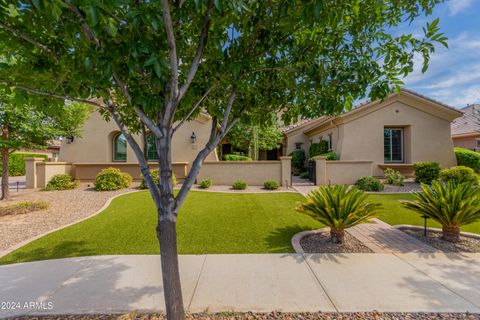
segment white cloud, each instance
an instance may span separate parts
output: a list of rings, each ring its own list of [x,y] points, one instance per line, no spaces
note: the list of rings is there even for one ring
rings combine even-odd
[[[453,16],[463,11],[469,7],[474,2],[471,0],[451,0],[447,2],[447,5],[451,16]]]

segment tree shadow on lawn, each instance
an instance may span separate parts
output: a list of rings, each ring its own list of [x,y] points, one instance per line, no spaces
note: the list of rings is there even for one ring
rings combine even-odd
[[[295,225],[278,228],[269,233],[265,238],[265,243],[269,253],[295,253],[295,252],[291,244],[291,240],[293,236],[297,233],[308,230],[312,230],[312,226],[300,225]]]
[[[19,248],[6,256],[0,259],[0,265],[6,264],[26,262],[70,257],[89,256],[95,255],[98,253],[87,247],[87,243],[84,241],[62,241],[62,242],[52,247],[43,247],[39,248],[34,244],[32,249],[28,244],[24,247]]]

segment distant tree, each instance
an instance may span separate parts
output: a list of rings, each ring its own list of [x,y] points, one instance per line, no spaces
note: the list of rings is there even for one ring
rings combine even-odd
[[[272,150],[278,148],[283,139],[283,133],[281,132],[276,124],[258,126],[260,125],[252,125],[240,122],[238,122],[230,131],[227,136],[228,142],[235,148],[241,150],[248,150],[249,156],[254,160],[258,160],[258,156],[259,150]]]
[[[6,201],[9,197],[9,155],[12,153],[21,149],[45,149],[48,142],[61,136],[78,135],[80,127],[86,119],[91,108],[83,104],[77,103],[69,104],[54,108],[35,106],[13,93],[8,94],[4,92],[0,97],[0,126],[1,130],[0,141],[0,152],[2,160],[1,199]]]
[[[446,44],[446,38],[439,32],[438,19],[426,24],[423,34],[399,34],[395,27],[400,23],[431,14],[434,6],[443,0],[334,0],[278,0],[268,1],[246,0],[163,0],[159,1],[117,0],[0,0],[0,52],[6,56],[0,67],[0,84],[46,97],[84,102],[93,105],[108,119],[113,119],[134,151],[158,212],[157,236],[159,240],[167,319],[185,319],[178,267],[176,224],[179,211],[198,174],[203,162],[236,123],[247,118],[262,124],[281,112],[284,121],[336,113],[350,109],[354,100],[368,96],[372,99],[382,98],[402,84],[401,78],[412,72],[415,53],[424,59],[423,72],[427,69],[429,57],[437,43]],[[212,117],[211,133],[207,142],[199,151],[178,193],[173,192],[172,175],[172,138],[183,124],[199,115],[201,108]],[[143,123],[155,138],[160,172],[158,185],[154,182],[142,148],[131,135],[140,131]]]

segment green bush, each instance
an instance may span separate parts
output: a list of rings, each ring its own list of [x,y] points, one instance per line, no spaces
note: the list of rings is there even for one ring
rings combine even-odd
[[[325,157],[327,161],[328,160],[338,160],[337,154],[333,152],[328,152],[330,153],[326,153],[319,155]]]
[[[29,154],[13,153],[9,155],[9,176],[21,176],[25,175],[25,158],[43,158],[45,161],[49,159],[47,155],[37,154]],[[0,176],[2,176],[2,164],[0,160]]]
[[[390,168],[388,168],[384,170],[384,176],[388,184],[389,184],[397,186],[403,186],[405,177],[400,172]]]
[[[232,188],[235,190],[245,190],[247,187],[248,186],[246,182],[242,180],[236,180],[238,181],[234,181],[233,185],[232,183]]]
[[[420,183],[431,184],[432,181],[440,179],[439,178],[440,171],[440,167],[439,163],[435,162],[418,162],[414,164],[414,166],[415,182]]]
[[[266,180],[263,185],[264,185],[264,188],[268,190],[275,190],[279,188],[279,183],[275,180]]]
[[[303,150],[296,150],[290,153],[291,158],[292,156],[291,164],[292,168],[294,168],[298,170],[297,172],[301,171],[304,167],[305,162],[306,158],[305,153]]]
[[[159,173],[158,169],[151,170],[151,175],[157,185],[159,182]],[[148,188],[143,177],[142,178],[139,188],[142,189],[146,189]],[[175,184],[177,183],[175,174],[172,174],[172,178],[173,186],[177,185]]]
[[[480,220],[480,189],[472,187],[471,183],[466,183],[456,184],[451,181],[445,184],[437,181],[432,181],[432,186],[422,185],[422,192],[413,192],[415,199],[412,201],[402,201],[403,206],[431,219],[442,225],[443,239],[447,241],[454,242],[459,240],[461,226],[474,223]]]
[[[367,201],[368,195],[356,188],[350,188],[346,185],[338,185],[334,186],[322,186],[308,194],[305,202],[297,206],[296,210],[304,214],[306,214],[330,228],[330,233],[332,242],[337,243],[344,243],[345,229],[352,227],[361,223],[366,222],[377,215],[380,204],[371,203]]]
[[[78,182],[75,180],[68,174],[57,174],[53,176],[52,176],[45,189],[46,190],[67,190],[76,188],[78,186]]]
[[[363,176],[365,177],[361,177],[356,181],[355,186],[359,189],[365,191],[381,191],[384,189],[384,185],[377,179],[373,177],[369,176]]]
[[[207,178],[206,179],[202,179],[199,184],[200,188],[204,189],[208,189],[213,183],[213,181],[211,179]]]
[[[324,140],[319,141],[321,142],[316,143],[312,143],[309,148],[309,158],[312,158],[316,156],[328,153],[328,142]]]
[[[454,148],[455,156],[456,154],[457,162],[458,166],[465,166],[473,169],[476,173],[480,173],[480,153],[471,150],[460,148]]]
[[[110,167],[110,168],[103,169],[100,173],[98,173],[95,179],[94,186],[95,184],[95,190],[100,191],[109,191],[127,188],[131,185],[132,180],[132,176],[127,173],[120,171],[120,169]]]
[[[252,158],[246,156],[233,154],[225,154],[227,155],[223,155],[223,160],[228,161],[252,161]]]
[[[473,169],[465,166],[457,166],[449,168],[440,170],[440,180],[446,182],[450,182],[458,184],[467,182],[474,185],[478,185],[478,176]]]
[[[299,177],[303,179],[308,179],[309,177],[309,173],[306,171],[304,171],[300,173]]]

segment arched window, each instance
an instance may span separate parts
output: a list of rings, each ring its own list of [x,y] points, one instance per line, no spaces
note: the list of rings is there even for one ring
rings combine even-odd
[[[125,136],[122,134],[118,134],[114,137],[113,142],[113,161],[126,161],[127,159],[127,142]]]
[[[151,134],[150,133],[147,137],[146,142],[147,140],[147,160],[158,160],[158,155],[156,149],[155,137]]]

